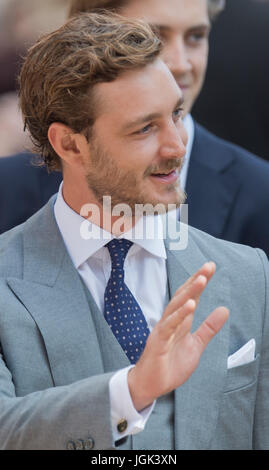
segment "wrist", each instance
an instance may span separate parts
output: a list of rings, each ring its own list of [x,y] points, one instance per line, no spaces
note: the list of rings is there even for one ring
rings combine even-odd
[[[149,394],[145,393],[145,387],[143,383],[139,378],[137,371],[137,366],[129,370],[127,379],[128,383],[129,391],[134,407],[139,413],[145,408],[151,405],[154,401],[154,397],[150,397]]]

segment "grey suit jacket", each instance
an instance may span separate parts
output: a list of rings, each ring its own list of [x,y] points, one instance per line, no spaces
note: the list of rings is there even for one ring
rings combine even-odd
[[[52,198],[44,208],[25,223],[0,237],[0,341],[1,347],[0,370],[0,449],[66,449],[68,441],[81,439],[85,442],[94,442],[94,449],[110,449],[114,447],[111,430],[108,382],[113,372],[105,370],[97,333],[81,281],[66,250],[54,219]],[[190,227],[188,248],[172,252],[166,239],[168,277],[171,294],[207,260],[215,260],[218,270],[203,295],[195,313],[194,330],[217,305],[226,305],[230,310],[230,318],[221,331],[211,342],[205,351],[197,369],[188,381],[175,392],[175,407],[174,428],[176,449],[269,449],[269,353],[268,260],[262,251],[219,240]],[[249,364],[227,370],[227,357],[252,338],[256,339],[256,359]]]

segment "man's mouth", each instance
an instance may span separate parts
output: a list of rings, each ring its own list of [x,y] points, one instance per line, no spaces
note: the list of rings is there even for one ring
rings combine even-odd
[[[183,92],[190,88],[191,84],[190,82],[184,82],[176,79],[176,81],[179,87]]]
[[[185,84],[183,83],[178,82],[179,87],[183,89],[189,88],[190,85],[186,83]]]
[[[156,180],[157,180],[160,182],[168,183],[172,183],[176,181],[178,178],[178,170],[170,170],[169,172],[159,173],[152,173],[150,176]]]

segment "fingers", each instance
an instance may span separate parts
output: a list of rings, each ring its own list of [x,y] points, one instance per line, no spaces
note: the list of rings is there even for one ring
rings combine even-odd
[[[165,319],[162,323],[160,321],[161,330],[160,332],[162,340],[167,341],[174,337],[178,340],[190,332],[191,330],[194,313],[196,307],[196,303],[193,299],[189,299],[182,307],[178,309],[172,314]],[[199,354],[200,356],[208,344],[218,332],[219,332],[226,322],[229,316],[229,310],[225,307],[218,307],[211,313],[197,330],[192,335],[193,339],[198,347]]]
[[[167,341],[176,331],[181,336],[187,333],[191,329],[193,314],[196,307],[196,303],[193,299],[189,299],[182,307],[178,309],[166,318],[164,321],[160,322],[161,332],[161,336],[164,341]],[[185,319],[191,315],[191,318],[186,323]],[[180,332],[176,330],[180,327]],[[184,328],[182,325],[184,321]]]
[[[218,307],[211,313],[193,335],[193,338],[196,342],[201,354],[210,341],[220,330],[223,327],[229,316],[229,310],[225,307]]]
[[[165,318],[171,314],[177,309],[181,307],[190,299],[194,299],[197,305],[198,304],[200,296],[209,281],[215,272],[216,266],[214,262],[209,262],[204,265],[190,278],[178,289],[170,302],[166,308],[163,317]]]

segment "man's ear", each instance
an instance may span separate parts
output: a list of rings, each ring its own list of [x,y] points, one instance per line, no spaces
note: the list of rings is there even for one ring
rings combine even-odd
[[[83,161],[83,157],[85,156],[85,152],[88,147],[86,138],[81,134],[75,133],[71,128],[61,123],[55,122],[50,125],[48,132],[48,138],[51,145],[59,157],[66,163],[70,165],[80,165]]]

